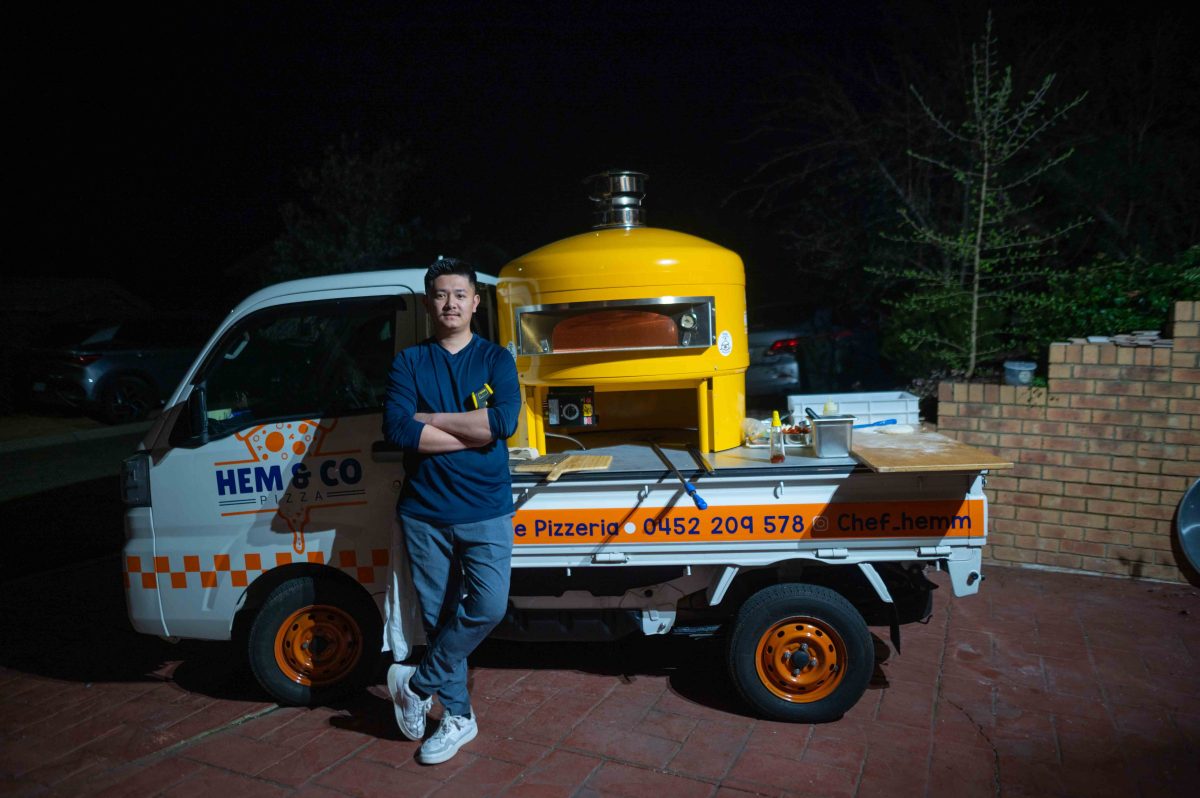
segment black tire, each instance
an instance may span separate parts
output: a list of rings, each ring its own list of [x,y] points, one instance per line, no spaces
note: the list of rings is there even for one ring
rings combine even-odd
[[[284,705],[311,706],[326,704],[364,687],[373,673],[381,643],[382,626],[379,611],[370,596],[359,586],[338,579],[307,576],[289,580],[273,590],[257,613],[248,636],[248,653],[251,669],[259,683],[277,702]]]
[[[819,723],[838,719],[862,697],[874,669],[874,648],[871,635],[860,613],[842,596],[826,587],[789,583],[770,586],[751,596],[740,608],[729,642],[729,666],[733,682],[747,703],[766,718],[790,722]]]
[[[142,378],[128,374],[113,376],[104,383],[101,390],[98,411],[99,418],[106,423],[113,424],[129,423],[143,419],[161,403],[154,387]]]

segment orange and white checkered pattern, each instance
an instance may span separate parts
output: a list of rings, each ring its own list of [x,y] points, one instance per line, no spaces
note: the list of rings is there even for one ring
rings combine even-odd
[[[246,553],[241,556],[240,568],[234,568],[236,555],[220,554],[203,557],[197,555],[141,557],[128,555],[125,559],[124,584],[127,590],[136,585],[144,589],[156,589],[161,585],[172,589],[203,588],[216,588],[223,580],[234,587],[245,587],[266,570],[298,562],[326,564],[325,554],[316,550],[300,556],[289,552],[276,552],[273,556],[274,562],[264,567],[264,555],[260,553]],[[368,551],[342,550],[334,552],[330,563],[363,584],[383,583],[386,575],[380,571],[390,563],[388,549],[372,549]]]

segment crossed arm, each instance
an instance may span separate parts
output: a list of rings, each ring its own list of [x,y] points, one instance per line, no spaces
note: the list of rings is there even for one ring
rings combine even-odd
[[[421,431],[418,451],[424,453],[441,453],[481,447],[491,442],[493,438],[486,407],[475,410],[451,413],[414,413],[412,417],[425,425]]]
[[[393,362],[384,409],[384,434],[387,439],[405,448],[427,454],[447,453],[483,447],[494,441],[510,437],[515,431],[521,404],[518,378],[514,362],[508,357],[501,358],[488,380],[494,391],[495,398],[491,407],[458,412],[431,412],[417,411],[416,378],[408,364],[399,357]]]

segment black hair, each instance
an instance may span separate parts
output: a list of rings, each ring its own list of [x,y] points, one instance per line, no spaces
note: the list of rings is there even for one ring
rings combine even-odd
[[[449,275],[456,275],[466,277],[471,285],[472,291],[478,293],[476,272],[470,264],[460,259],[439,256],[437,260],[428,268],[424,278],[426,296],[431,296],[433,292],[433,284],[438,277]]]

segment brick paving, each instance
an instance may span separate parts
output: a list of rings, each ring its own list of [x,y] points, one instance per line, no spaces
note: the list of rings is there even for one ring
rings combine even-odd
[[[718,643],[645,638],[613,644],[537,645],[488,643],[473,660],[472,680],[481,736],[447,764],[424,768],[413,759],[418,744],[400,739],[382,685],[340,706],[314,709],[280,708],[265,699],[227,644],[167,643],[134,634],[127,626],[115,558],[0,587],[5,644],[0,648],[0,794],[36,796],[328,796],[778,796],[1191,795],[1200,774],[1200,593],[1191,587],[992,567],[979,597],[954,600],[941,574],[931,623],[904,628],[903,655],[888,651],[886,630],[874,629],[882,661],[863,700],[839,722],[815,726],[768,722],[750,716],[731,691]]]

